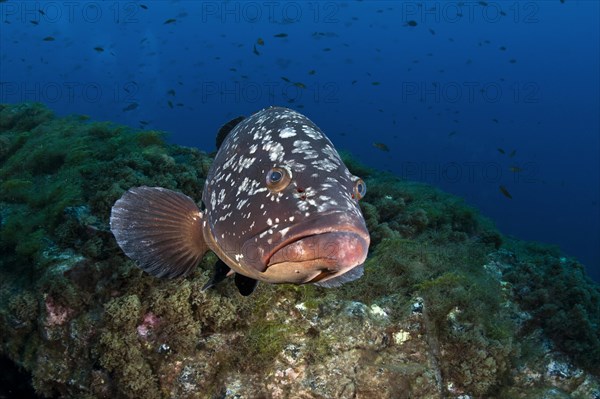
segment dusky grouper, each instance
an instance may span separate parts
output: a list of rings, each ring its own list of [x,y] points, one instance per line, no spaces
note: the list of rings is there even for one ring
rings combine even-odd
[[[194,201],[183,194],[159,187],[139,187],[130,189],[113,205],[110,222],[112,231],[121,249],[144,270],[154,276],[172,278],[188,274],[196,267],[205,252],[211,249],[219,257],[213,278],[203,288],[211,287],[233,272],[239,292],[248,296],[254,289],[257,282],[302,284],[311,283],[329,287],[359,278],[363,273],[363,263],[367,256],[370,239],[358,202],[366,194],[366,186],[363,180],[349,172],[331,142],[317,126],[305,116],[288,108],[268,107],[247,118],[239,117],[224,125],[217,136],[218,151],[206,180],[202,196],[203,210],[199,209]]]

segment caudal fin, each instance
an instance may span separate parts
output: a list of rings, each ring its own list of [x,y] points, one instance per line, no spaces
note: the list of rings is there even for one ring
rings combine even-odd
[[[112,207],[110,222],[111,230],[123,252],[137,263],[139,267],[154,276],[172,278],[186,275],[197,265],[208,248],[203,238],[202,227],[202,214],[192,199],[183,194],[159,187],[149,187],[143,186],[130,189]]]

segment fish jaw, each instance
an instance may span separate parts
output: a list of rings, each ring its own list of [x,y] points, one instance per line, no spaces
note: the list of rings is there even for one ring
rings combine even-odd
[[[319,281],[324,281],[343,274],[352,269],[363,264],[367,256],[370,242],[370,237],[364,221],[350,216],[344,212],[335,212],[322,215],[299,224],[281,228],[273,233],[268,239],[262,242],[256,238],[247,241],[244,247],[255,255],[243,258],[240,266],[253,277],[271,283],[290,283],[301,284]]]

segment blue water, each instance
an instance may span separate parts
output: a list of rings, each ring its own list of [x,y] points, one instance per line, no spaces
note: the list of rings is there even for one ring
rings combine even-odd
[[[338,148],[349,150],[368,165],[391,171],[410,179],[426,181],[463,198],[494,220],[501,231],[519,238],[554,243],[585,264],[590,274],[600,282],[599,163],[600,55],[599,1],[482,2],[464,1],[386,2],[382,1],[324,2],[279,2],[147,1],[19,2],[10,0],[0,3],[0,102],[42,101],[60,115],[79,113],[101,120],[168,131],[171,142],[213,151],[215,134],[220,125],[239,114],[247,115],[267,105],[286,105],[305,113],[327,133]],[[375,142],[387,145],[389,153],[373,146]],[[508,199],[498,187],[506,189],[513,199]]]

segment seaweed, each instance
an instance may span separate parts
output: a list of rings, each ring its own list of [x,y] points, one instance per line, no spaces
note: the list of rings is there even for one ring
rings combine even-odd
[[[600,376],[600,366],[598,362],[600,355],[600,288],[586,276],[583,265],[573,259],[562,256],[556,247],[531,243],[523,245],[512,240],[508,247],[518,251],[519,255],[513,268],[505,272],[505,279],[511,283],[515,297],[522,307],[531,314],[532,318],[528,323],[529,328],[541,327],[559,349],[570,355],[577,365]]]

